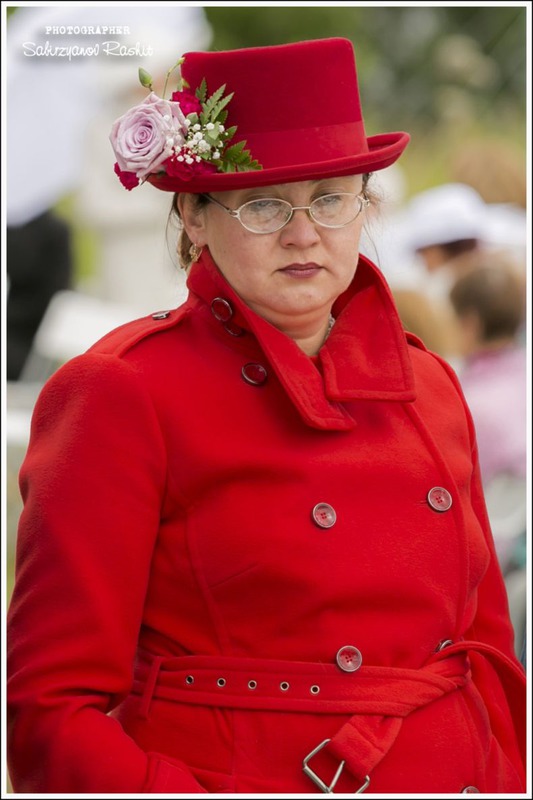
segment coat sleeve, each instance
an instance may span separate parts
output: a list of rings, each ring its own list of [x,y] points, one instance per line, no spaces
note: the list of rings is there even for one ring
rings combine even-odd
[[[44,387],[34,413],[30,442],[20,479],[24,506],[18,534],[15,586],[8,614],[8,762],[14,791],[26,793],[79,793],[204,792],[185,765],[156,753],[144,753],[108,713],[128,694],[132,683],[133,663],[166,481],[166,453],[158,419],[148,391],[131,365],[113,355],[85,354],[63,366]]]
[[[462,399],[470,433],[472,466],[471,489],[471,503],[485,536],[485,541],[490,555],[487,569],[477,589],[477,604],[474,617],[469,627],[464,633],[465,640],[488,645],[503,655],[510,668],[498,670],[480,653],[473,651],[470,656],[474,681],[485,701],[493,732],[503,750],[515,765],[519,774],[526,768],[526,693],[525,672],[515,654],[513,626],[511,622],[506,588],[495,548],[484,496],[480,468],[474,421],[456,375],[440,358]]]

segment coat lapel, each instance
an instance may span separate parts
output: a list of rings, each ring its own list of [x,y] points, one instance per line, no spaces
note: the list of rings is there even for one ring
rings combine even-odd
[[[193,303],[195,297],[209,306],[216,297],[222,297],[230,303],[234,311],[232,322],[252,334],[293,404],[305,422],[312,427],[325,430],[350,430],[356,426],[356,421],[346,403],[356,400],[414,401],[414,380],[406,339],[389,289],[377,268],[364,257],[360,257],[357,272],[351,286],[336,302],[333,311],[336,321],[328,340],[319,352],[317,364],[299,348],[295,342],[250,309],[234,291],[217,268],[209,253],[205,251],[200,260],[193,265],[187,281]]]

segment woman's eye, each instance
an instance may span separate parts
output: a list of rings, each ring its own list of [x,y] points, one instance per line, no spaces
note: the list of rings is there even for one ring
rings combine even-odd
[[[269,218],[274,217],[284,212],[285,208],[284,204],[280,201],[275,199],[270,199],[263,199],[254,201],[247,206],[246,209],[249,214],[263,218]]]
[[[249,206],[255,211],[259,211],[277,209],[281,206],[278,200],[272,199],[264,199],[255,201]]]
[[[338,194],[331,194],[318,198],[314,203],[319,207],[324,209],[334,207],[338,205],[342,202],[342,195]]]

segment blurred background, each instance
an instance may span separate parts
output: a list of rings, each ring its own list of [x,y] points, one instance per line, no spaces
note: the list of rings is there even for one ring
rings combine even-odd
[[[180,304],[186,295],[184,277],[177,265],[174,231],[166,228],[171,196],[148,187],[127,195],[113,172],[114,159],[108,138],[112,122],[146,94],[136,80],[139,66],[151,73],[160,92],[166,72],[186,50],[239,48],[334,36],[346,36],[354,42],[367,135],[406,129],[413,138],[399,164],[373,177],[381,208],[370,219],[362,248],[382,269],[395,293],[403,323],[457,368],[479,429],[483,475],[499,554],[506,579],[520,651],[526,624],[526,475],[527,215],[527,51],[530,4],[378,6],[201,6],[183,4],[22,6],[2,8],[6,83],[6,313],[6,530],[7,598],[11,594],[17,521],[21,508],[16,477],[28,442],[31,410],[43,382],[61,363],[82,351],[109,330],[130,319]],[[99,54],[59,56],[54,47],[88,47],[100,43]],[[84,26],[115,28],[111,34],[83,34]],[[104,43],[111,40],[124,48],[121,55],[106,54]],[[80,32],[62,35],[63,26],[79,26]]]

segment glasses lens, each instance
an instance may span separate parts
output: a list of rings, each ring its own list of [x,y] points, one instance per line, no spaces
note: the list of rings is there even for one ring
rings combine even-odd
[[[240,219],[242,223],[248,230],[258,233],[268,233],[273,232],[281,228],[287,222],[290,217],[292,209],[291,205],[287,202],[282,200],[271,198],[265,198],[251,201],[243,205],[240,209]]]
[[[359,214],[362,206],[360,198],[358,195],[350,193],[339,193],[335,194],[329,194],[318,198],[311,204],[310,209],[311,215],[316,222],[322,225],[332,227],[343,226],[353,221]]]

